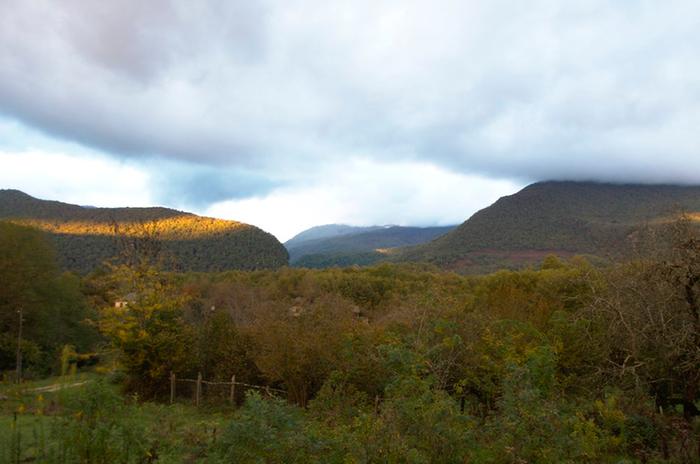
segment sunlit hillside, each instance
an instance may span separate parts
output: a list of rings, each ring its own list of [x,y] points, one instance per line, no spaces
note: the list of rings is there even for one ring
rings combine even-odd
[[[253,226],[238,222],[204,217],[165,208],[89,208],[52,201],[39,200],[16,190],[1,190],[0,195],[0,219],[22,225],[29,226],[48,232],[55,243],[62,267],[67,269],[85,272],[120,253],[120,245],[125,239],[150,240],[157,243],[170,267],[182,270],[204,271],[238,269],[262,269],[279,267],[287,263],[287,252],[275,237]]]

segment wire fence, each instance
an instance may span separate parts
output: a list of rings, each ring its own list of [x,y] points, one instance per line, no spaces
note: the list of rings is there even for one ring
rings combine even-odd
[[[222,400],[226,399],[230,404],[235,405],[236,401],[236,393],[248,389],[256,389],[272,397],[276,394],[287,395],[287,391],[267,386],[257,385],[236,381],[236,376],[232,375],[230,381],[214,381],[204,380],[199,372],[196,379],[184,378],[178,378],[174,372],[171,372],[170,379],[170,404],[174,403],[178,395],[183,393],[183,385],[186,392],[187,396],[193,396],[195,406],[200,406],[204,397]]]

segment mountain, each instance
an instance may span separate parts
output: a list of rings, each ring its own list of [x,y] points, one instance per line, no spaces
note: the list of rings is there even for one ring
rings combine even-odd
[[[256,227],[239,222],[203,217],[189,213],[161,207],[141,208],[95,208],[37,199],[17,190],[0,190],[0,220],[34,227],[47,232],[54,242],[62,268],[82,272],[88,272],[104,261],[123,252],[125,245],[132,248],[150,243],[152,248],[161,250],[173,269],[192,271],[215,271],[237,269],[252,269],[275,268],[286,265],[288,261],[288,252],[274,236]]]
[[[373,226],[369,227],[356,227],[340,225],[329,225],[316,227],[303,232],[284,244],[290,253],[290,261],[293,266],[318,268],[323,267],[356,265],[369,265],[384,258],[387,249],[398,247],[403,247],[428,242],[452,230],[455,226],[433,227]]]
[[[546,254],[555,254],[566,257],[581,254],[605,258],[612,257],[626,246],[630,234],[643,225],[660,223],[671,220],[681,212],[691,214],[700,212],[700,186],[646,185],[632,185],[585,182],[541,182],[529,186],[514,195],[503,197],[492,205],[478,212],[454,230],[430,243],[400,250],[390,258],[397,261],[424,261],[462,272],[487,272],[503,267],[519,267],[540,261]]]
[[[381,226],[370,226],[366,227],[345,225],[346,224],[326,224],[328,225],[315,226],[303,231],[284,243],[285,247],[288,249],[297,247],[302,243],[314,240],[361,233],[384,228]]]

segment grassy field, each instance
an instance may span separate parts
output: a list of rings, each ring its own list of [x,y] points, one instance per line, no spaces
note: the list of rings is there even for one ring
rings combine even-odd
[[[33,462],[67,463],[72,462],[197,462],[211,445],[215,443],[223,425],[233,415],[233,409],[225,405],[197,408],[187,404],[165,405],[139,401],[135,398],[121,395],[118,386],[108,383],[105,376],[94,374],[82,374],[75,376],[57,377],[16,385],[0,384],[0,463]]]

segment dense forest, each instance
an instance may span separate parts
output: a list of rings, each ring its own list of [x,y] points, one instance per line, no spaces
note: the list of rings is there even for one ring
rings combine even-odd
[[[530,185],[517,193],[500,199],[492,205],[478,212],[457,228],[432,242],[401,250],[391,257],[395,261],[426,261],[454,271],[477,274],[505,268],[520,268],[537,263],[549,253],[568,258],[577,254],[586,254],[594,260],[618,259],[621,251],[626,249],[631,235],[642,225],[650,226],[667,222],[682,212],[692,219],[700,214],[700,187],[667,185],[611,184],[588,182],[541,182]]]
[[[5,388],[0,403],[0,458],[10,462],[173,462],[464,463],[659,462],[694,463],[700,458],[700,242],[688,218],[662,226],[639,229],[635,243],[636,254],[623,262],[596,267],[583,257],[546,257],[537,267],[478,276],[459,275],[428,265],[411,264],[322,270],[292,269],[206,273],[172,273],[163,268],[157,251],[124,249],[131,259],[116,261],[82,278],[59,272],[48,239],[38,230],[2,223],[0,311],[4,340],[0,348],[0,368],[12,379],[18,328],[17,308],[24,308],[25,379],[65,373],[90,360],[100,360],[94,375],[56,394]],[[206,403],[196,410],[181,404],[191,402],[192,390],[178,385],[176,405],[169,405],[171,372],[179,378],[226,382],[234,374],[238,382],[272,389],[237,388],[234,408],[226,404],[227,391],[207,390]]]
[[[74,344],[79,351],[87,351],[100,339],[95,331],[82,323],[86,320],[95,320],[96,314],[83,293],[83,281],[77,276],[59,271],[52,246],[46,235],[37,230],[0,221],[0,371],[6,371],[16,363],[17,336],[20,312],[24,322],[21,349],[29,375],[40,376],[50,372],[57,360],[56,355],[65,344]]]
[[[373,250],[371,251],[358,251],[315,253],[306,254],[289,263],[291,266],[300,268],[321,269],[335,267],[360,266],[370,266],[386,260],[386,250],[377,251]]]
[[[104,261],[117,255],[124,244],[118,242],[129,241],[132,247],[143,247],[156,241],[169,259],[167,266],[171,270],[194,271],[218,271],[234,269],[262,269],[275,268],[288,264],[288,253],[275,237],[253,226],[233,221],[202,217],[166,208],[93,208],[37,199],[16,190],[0,190],[0,219],[22,225],[29,226],[48,232],[56,250],[60,268],[85,273],[92,271]]]

